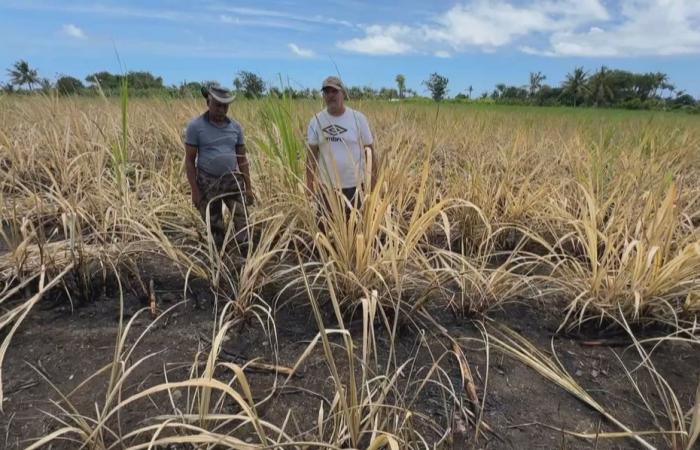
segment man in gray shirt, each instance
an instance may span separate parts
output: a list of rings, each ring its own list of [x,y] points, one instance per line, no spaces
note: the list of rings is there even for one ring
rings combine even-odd
[[[185,149],[186,153],[185,160],[186,175],[191,188],[192,201],[207,222],[207,208],[209,213],[210,230],[218,249],[223,246],[226,230],[223,220],[222,207],[224,202],[232,213],[235,242],[239,245],[248,241],[247,220],[245,203],[252,203],[254,197],[251,182],[243,132],[239,123],[227,116],[228,108],[234,97],[229,90],[216,84],[202,88],[202,93],[207,100],[207,111],[189,122],[186,129]]]

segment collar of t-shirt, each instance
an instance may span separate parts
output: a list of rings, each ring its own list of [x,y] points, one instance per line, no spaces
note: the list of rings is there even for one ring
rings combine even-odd
[[[339,115],[334,115],[329,112],[327,108],[324,110],[327,116],[331,120],[339,120],[345,116],[350,110],[350,108],[346,106],[345,107],[343,113]]]
[[[223,127],[221,126],[211,122],[209,119],[209,111],[206,111],[203,115],[204,120],[208,123],[212,124],[214,126],[219,127]],[[231,123],[231,119],[227,116],[225,116],[225,122],[223,126],[226,126]]]

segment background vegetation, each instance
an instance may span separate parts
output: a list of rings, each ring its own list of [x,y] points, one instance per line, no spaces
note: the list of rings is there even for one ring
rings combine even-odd
[[[520,86],[509,86],[503,83],[497,83],[491,92],[474,93],[471,86],[449,98],[449,79],[437,73],[433,73],[421,83],[429,97],[437,101],[448,99],[452,101],[518,105],[588,107],[606,107],[631,109],[680,110],[696,113],[700,110],[700,103],[692,96],[672,83],[666,73],[636,73],[602,67],[594,71],[587,71],[582,67],[576,67],[559,86],[552,86],[546,83],[547,76],[541,72],[530,72],[528,83]],[[61,95],[118,95],[120,91],[120,81],[123,77],[128,81],[131,97],[154,96],[176,98],[199,96],[200,87],[208,81],[191,81],[169,86],[164,85],[162,78],[147,72],[130,72],[124,75],[104,71],[90,74],[82,81],[70,75],[61,75],[53,82],[47,78],[43,78],[24,60],[20,60],[7,70],[10,81],[0,87],[5,93],[26,93],[38,89],[46,93],[54,90]],[[281,79],[279,85],[268,84],[257,74],[244,70],[236,73],[231,87],[244,98],[281,97],[314,99],[321,98],[318,89],[295,88]],[[406,88],[406,77],[399,73],[395,79],[396,87],[348,86],[348,96],[352,99],[409,99],[418,100],[423,99],[419,92]]]

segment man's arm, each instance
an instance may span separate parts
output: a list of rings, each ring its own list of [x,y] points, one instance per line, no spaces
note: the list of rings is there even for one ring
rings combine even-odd
[[[319,146],[309,144],[308,149],[306,161],[306,184],[307,188],[312,195],[315,193],[317,166],[319,154]]]
[[[254,196],[250,175],[249,164],[247,157],[247,152],[246,147],[243,143],[242,145],[236,145],[236,154],[238,166],[239,170],[243,177],[245,186],[245,193],[246,201],[252,203]]]
[[[198,151],[198,148],[188,144],[185,144],[185,168],[187,179],[191,188],[192,201],[195,207],[198,207],[201,200],[201,193],[196,181],[196,159]]]

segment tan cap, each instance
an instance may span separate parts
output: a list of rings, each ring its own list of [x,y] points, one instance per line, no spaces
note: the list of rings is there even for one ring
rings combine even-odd
[[[230,90],[226,88],[221,86],[217,83],[212,83],[201,88],[202,95],[206,98],[210,95],[217,101],[220,103],[227,104],[231,103],[235,99],[235,95],[232,94]]]
[[[324,80],[322,84],[322,90],[327,87],[329,87],[345,92],[345,90],[344,86],[342,82],[338,77],[334,76],[330,76],[325,79]]]

